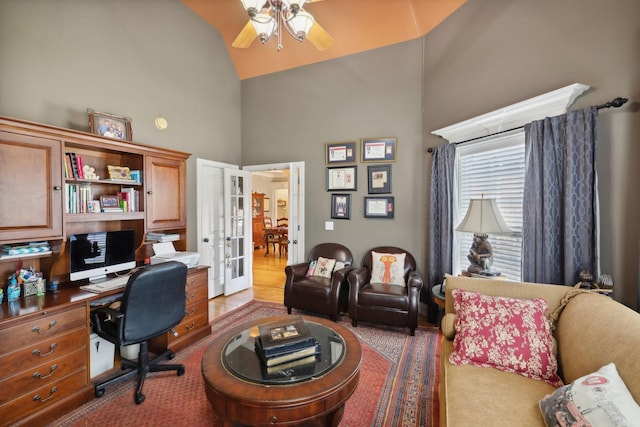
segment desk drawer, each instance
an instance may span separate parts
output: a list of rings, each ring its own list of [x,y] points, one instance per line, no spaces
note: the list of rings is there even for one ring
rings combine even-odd
[[[87,324],[87,310],[85,306],[80,306],[76,309],[54,312],[45,312],[19,324],[0,331],[0,355],[11,352],[18,348],[20,348],[40,342],[42,340],[47,340],[53,336],[75,328],[86,328]]]
[[[80,367],[85,367],[87,356],[84,348],[75,352],[40,364],[10,377],[3,381],[0,390],[0,405],[5,403],[26,392],[53,383],[77,370]],[[1,365],[4,366],[12,366],[10,365]]]
[[[80,349],[86,350],[87,330],[83,327],[65,334],[59,334],[30,345],[19,349],[14,352],[0,356],[0,367],[11,367],[11,369],[0,369],[0,380],[16,373],[52,360]],[[86,366],[86,358],[82,364]]]
[[[59,402],[74,393],[87,384],[87,372],[86,367],[83,367],[72,374],[57,381],[24,394],[14,400],[4,404],[0,404],[0,422],[4,425],[9,425],[31,414],[45,409]]]

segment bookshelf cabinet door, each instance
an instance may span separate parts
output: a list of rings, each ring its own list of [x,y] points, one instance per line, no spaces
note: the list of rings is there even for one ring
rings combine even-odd
[[[14,133],[0,129],[0,241],[23,240],[57,239],[62,237],[63,224],[62,211],[62,141],[35,136]]]
[[[147,230],[164,230],[186,227],[186,166],[185,161],[151,156],[145,156],[145,183],[146,201],[145,206]]]

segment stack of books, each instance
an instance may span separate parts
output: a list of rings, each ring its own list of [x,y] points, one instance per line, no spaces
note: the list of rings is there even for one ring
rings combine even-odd
[[[302,368],[315,365],[317,355],[321,353],[321,346],[317,339],[313,337],[304,321],[301,317],[297,316],[285,321],[270,323],[258,326],[260,336],[255,339],[255,351],[260,358],[268,373],[277,372],[287,369]]]
[[[147,232],[147,241],[167,242],[180,240],[180,234],[175,233],[171,234],[172,233]]]

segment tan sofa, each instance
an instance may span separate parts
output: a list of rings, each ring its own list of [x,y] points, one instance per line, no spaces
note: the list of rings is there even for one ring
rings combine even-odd
[[[453,349],[454,322],[455,316],[452,293],[453,289],[460,288],[489,295],[528,299],[543,297],[549,304],[548,317],[560,304],[567,293],[575,289],[570,286],[547,285],[449,276],[446,281],[445,315],[441,327],[443,333],[440,377],[440,426],[545,426],[538,404],[544,396],[553,392],[555,388],[545,382],[491,368],[483,368],[470,365],[453,366],[449,361],[449,356]],[[559,373],[566,385],[584,375],[594,372],[610,362],[614,362],[620,375],[636,402],[640,402],[640,314],[605,296],[593,293],[581,293],[568,300],[558,319],[554,335],[557,342]]]

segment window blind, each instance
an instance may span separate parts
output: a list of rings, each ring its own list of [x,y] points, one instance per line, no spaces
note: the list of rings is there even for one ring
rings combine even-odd
[[[514,280],[521,280],[522,209],[524,181],[524,131],[520,129],[511,133],[503,134],[459,146],[457,150],[456,174],[457,184],[457,214],[456,227],[464,217],[468,208],[470,199],[475,198],[495,198],[500,212],[513,232],[506,234],[489,234],[489,240],[494,250],[494,261],[491,269],[500,271],[502,275]],[[453,238],[457,240],[454,246],[454,259],[457,259],[460,269],[466,269],[469,263],[467,258],[474,234],[456,231]]]

